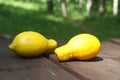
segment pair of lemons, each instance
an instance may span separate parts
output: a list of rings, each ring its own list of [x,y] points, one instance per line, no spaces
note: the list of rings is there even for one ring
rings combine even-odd
[[[80,60],[88,60],[93,58],[99,53],[100,47],[101,46],[100,42],[97,37],[96,37],[93,35],[85,33],[76,35],[68,41],[68,43],[62,46],[58,47],[57,46],[57,41],[56,41],[52,39],[48,39],[46,38],[41,34],[37,32],[31,31],[24,31],[26,32],[22,32],[15,36],[15,37],[12,42],[9,46],[10,49],[14,51],[19,55],[25,57],[35,57],[40,55],[49,50],[54,50],[54,52],[57,56],[58,60],[62,61],[66,61],[73,58]]]

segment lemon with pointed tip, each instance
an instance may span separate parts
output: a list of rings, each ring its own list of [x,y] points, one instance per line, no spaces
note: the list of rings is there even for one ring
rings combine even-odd
[[[46,51],[54,49],[57,47],[57,42],[56,41],[52,39],[48,39],[46,38],[41,34],[37,32],[33,31],[26,31],[22,32],[15,36],[15,37],[12,42],[9,46],[10,49],[14,51],[19,55],[25,57],[34,57],[38,56],[42,54]]]
[[[55,49],[55,54],[57,55],[58,59],[58,60],[62,61],[66,61],[73,58],[80,60],[88,60],[93,58],[99,53],[101,45],[99,39],[93,35],[86,33],[82,33],[84,34],[79,34],[70,39],[67,44],[66,44]]]

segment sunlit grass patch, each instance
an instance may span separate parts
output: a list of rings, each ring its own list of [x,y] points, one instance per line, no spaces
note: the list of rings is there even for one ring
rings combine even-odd
[[[39,4],[45,4],[45,0],[43,0],[37,3],[32,2],[28,1],[24,1],[16,0],[0,0],[0,4],[3,4],[9,6],[17,7],[22,8],[28,10],[37,10],[41,9],[39,8],[44,9],[46,5],[42,5],[42,6]]]
[[[7,34],[14,35],[18,33],[23,31],[30,30],[36,31],[41,33],[45,36],[49,38],[53,38],[59,40],[67,40],[73,36],[84,32],[90,33],[95,35],[101,40],[108,40],[111,38],[119,38],[120,32],[119,27],[120,29],[119,19],[120,21],[120,16],[114,17],[111,12],[111,9],[107,9],[109,10],[110,10],[107,14],[107,11],[104,16],[101,16],[93,10],[92,12],[95,13],[88,17],[86,14],[85,9],[85,2],[84,0],[83,9],[80,9],[79,4],[76,2],[72,0],[68,0],[67,5],[67,13],[68,15],[65,19],[62,15],[61,10],[60,0],[54,0],[54,12],[55,13],[51,14],[47,11],[47,0],[0,0],[0,34]],[[110,5],[107,7],[105,8],[108,8]]]

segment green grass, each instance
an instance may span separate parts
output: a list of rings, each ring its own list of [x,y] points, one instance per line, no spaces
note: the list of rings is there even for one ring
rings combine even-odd
[[[80,10],[79,7],[78,3],[74,3],[68,2],[69,4],[67,9],[68,11],[68,18],[63,18],[61,14],[59,1],[54,1],[55,5],[55,9],[54,7],[55,13],[53,14],[49,14],[46,10],[46,1],[44,0],[11,0],[13,1],[7,0],[0,0],[0,34],[6,34],[15,35],[23,31],[25,31],[30,30],[39,32],[48,38],[53,38],[57,40],[68,40],[73,36],[77,34],[86,32],[89,33],[96,35],[100,40],[108,40],[111,38],[120,38],[120,29],[119,31],[120,26],[119,22],[120,18],[120,16],[114,17],[109,13],[104,16],[95,15],[90,17],[87,17],[85,11],[85,9]],[[84,6],[85,8],[85,5]]]
[[[111,16],[113,17],[108,16],[110,17],[97,17],[99,18],[95,17],[92,17],[88,19],[87,19],[82,23],[84,24],[88,24],[85,26],[88,30],[89,28],[89,32],[97,36],[102,40],[108,40],[112,38],[120,38],[120,26],[119,22],[120,18],[117,16],[118,17]]]
[[[48,14],[45,10],[44,6],[42,6],[42,7],[33,2],[32,4],[28,2],[15,1],[11,2],[11,0],[8,5],[8,2],[2,2],[0,6],[1,6],[0,11],[1,9],[0,16],[0,33],[15,35],[23,31],[25,31],[30,30],[39,32],[45,36],[49,38],[54,38],[60,40],[66,40],[73,36],[73,35],[83,32],[83,30],[79,27],[75,27],[74,24],[70,24],[72,23],[67,20],[69,19],[65,19],[60,16],[62,15],[54,15]],[[23,7],[28,4],[32,6],[34,7]],[[36,8],[37,7],[40,9],[36,10]],[[39,3],[41,4],[40,1]],[[34,8],[35,6],[35,10]]]

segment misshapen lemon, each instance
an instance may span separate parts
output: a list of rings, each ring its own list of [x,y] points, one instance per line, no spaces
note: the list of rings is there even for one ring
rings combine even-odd
[[[15,36],[15,37],[12,42],[9,46],[10,49],[14,51],[19,55],[25,57],[34,57],[38,56],[42,54],[46,51],[54,49],[57,47],[57,42],[55,40],[51,39],[46,39],[44,36],[37,32],[31,31],[24,31],[26,32],[22,32]]]
[[[88,60],[94,58],[99,52],[101,46],[100,42],[97,37],[96,37],[93,35],[85,33],[81,34],[79,34],[70,39],[68,43],[55,49],[55,54],[57,55],[58,59],[58,60],[62,61],[66,61],[73,58],[80,60]]]

